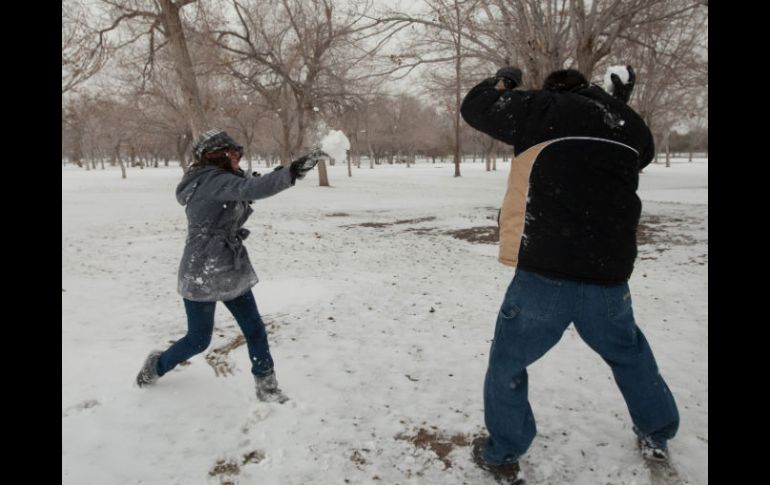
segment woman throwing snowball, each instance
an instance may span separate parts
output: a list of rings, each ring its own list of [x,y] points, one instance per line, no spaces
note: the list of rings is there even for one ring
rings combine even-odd
[[[283,403],[288,399],[278,387],[266,331],[251,290],[258,280],[243,243],[250,231],[242,227],[253,211],[250,205],[254,200],[272,196],[292,186],[327,155],[320,150],[316,150],[291,163],[285,170],[283,166],[264,176],[247,177],[238,165],[244,149],[221,129],[211,129],[200,136],[193,146],[194,163],[188,169],[176,189],[177,201],[185,207],[188,223],[188,234],[178,272],[178,292],[182,295],[187,317],[188,333],[164,351],[151,351],[135,381],[141,387],[152,384],[180,363],[204,351],[211,342],[216,302],[222,301],[240,326],[246,341],[258,400]]]

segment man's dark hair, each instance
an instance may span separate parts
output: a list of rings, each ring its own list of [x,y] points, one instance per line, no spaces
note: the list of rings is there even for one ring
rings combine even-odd
[[[589,87],[589,83],[585,76],[580,72],[574,69],[561,69],[553,72],[547,76],[543,83],[543,90],[558,92],[570,92]]]

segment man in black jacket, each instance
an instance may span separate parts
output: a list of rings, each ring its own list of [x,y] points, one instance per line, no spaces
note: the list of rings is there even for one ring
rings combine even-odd
[[[516,480],[519,457],[528,449],[537,431],[527,395],[527,368],[556,344],[569,324],[574,323],[579,334],[610,366],[630,412],[639,443],[646,458],[667,460],[667,442],[677,432],[679,417],[675,401],[660,373],[647,341],[634,320],[628,282],[636,255],[636,232],[642,205],[636,193],[639,171],[653,160],[654,146],[651,132],[639,115],[626,105],[636,80],[631,66],[626,84],[614,73],[612,95],[593,85],[577,70],[560,70],[549,75],[541,90],[517,90],[523,75],[516,67],[505,67],[470,90],[461,107],[461,115],[470,126],[512,146],[515,154],[500,215],[500,262],[517,268],[499,312],[484,387],[485,421],[490,436],[474,441],[473,454],[476,463],[500,477]]]

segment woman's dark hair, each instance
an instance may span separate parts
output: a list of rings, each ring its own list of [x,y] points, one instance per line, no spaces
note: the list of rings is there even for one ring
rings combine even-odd
[[[242,169],[233,170],[227,152],[230,148],[225,148],[223,149],[208,151],[202,154],[200,161],[195,161],[189,166],[188,171],[192,171],[207,166],[214,166],[221,169],[233,172],[235,175],[244,176],[244,173]]]

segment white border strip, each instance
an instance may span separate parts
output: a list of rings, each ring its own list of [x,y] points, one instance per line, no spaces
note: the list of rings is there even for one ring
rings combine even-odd
[[[639,157],[639,151],[630,146],[620,142],[612,140],[600,138],[590,137],[564,137],[556,139],[550,140],[548,141],[552,143],[565,140],[571,140],[575,139],[580,140],[589,140],[600,141],[620,145],[629,149],[635,152]]]

